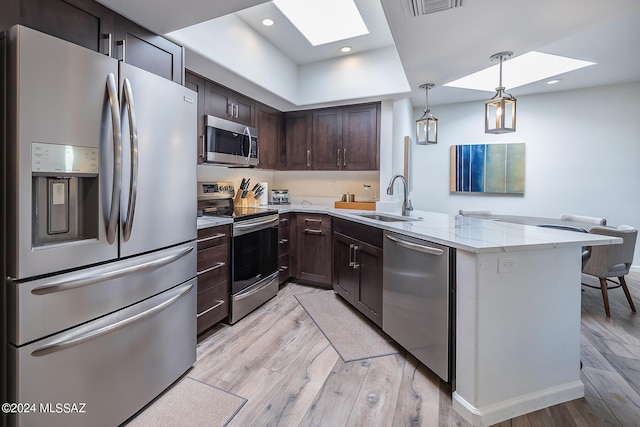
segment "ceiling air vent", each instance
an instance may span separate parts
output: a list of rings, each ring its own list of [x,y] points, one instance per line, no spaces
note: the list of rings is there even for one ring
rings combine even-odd
[[[407,17],[417,17],[462,6],[462,0],[403,0]]]

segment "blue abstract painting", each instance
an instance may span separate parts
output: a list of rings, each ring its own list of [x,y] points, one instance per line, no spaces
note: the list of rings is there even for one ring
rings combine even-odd
[[[491,144],[457,145],[451,146],[450,188],[450,192],[499,193],[524,194],[525,148],[525,143],[515,143],[513,144]]]

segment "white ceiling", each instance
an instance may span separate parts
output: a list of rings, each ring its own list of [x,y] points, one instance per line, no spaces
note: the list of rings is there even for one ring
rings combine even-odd
[[[515,96],[635,81],[640,81],[640,1],[634,0],[463,0],[461,7],[418,17],[409,16],[406,12],[406,0],[355,0],[370,31],[370,35],[358,37],[347,41],[312,47],[284,17],[272,3],[261,0],[210,1],[206,0],[141,0],[134,2],[126,0],[98,0],[106,6],[160,34],[178,31],[167,36],[184,45],[188,50],[187,67],[192,49],[200,61],[210,55],[211,62],[219,62],[214,50],[203,49],[201,44],[232,46],[232,38],[239,36],[230,31],[208,34],[220,17],[236,11],[234,19],[242,21],[256,36],[244,41],[245,45],[258,41],[269,48],[270,58],[280,57],[288,64],[275,68],[266,65],[259,71],[274,78],[287,74],[281,71],[297,67],[302,75],[320,75],[309,71],[313,68],[321,70],[329,64],[347,63],[348,59],[366,57],[370,61],[401,61],[401,76],[390,72],[387,77],[398,84],[389,84],[376,75],[375,83],[355,93],[353,100],[334,95],[336,103],[358,102],[368,98],[399,99],[411,95],[415,106],[424,106],[424,92],[418,88],[420,84],[430,82],[437,86],[428,93],[431,105],[486,99],[493,94],[487,92],[441,87],[448,82],[491,65],[490,55],[502,51],[514,51],[514,57],[533,50],[596,62],[597,65],[557,76],[563,81],[553,87],[539,81],[508,91]],[[233,87],[257,99],[267,99],[266,92],[273,92],[274,98],[282,101],[277,107],[286,110],[316,102],[312,96],[302,100],[275,85],[271,87],[267,78],[262,83],[236,66],[234,71],[246,77],[233,76],[226,79],[244,87]],[[353,46],[352,54],[346,56],[338,50],[344,43]],[[260,22],[267,17],[274,19],[275,25],[265,28]],[[358,71],[365,80],[372,63],[364,61],[369,66]],[[225,63],[216,68],[224,84]],[[358,85],[358,78],[348,74],[354,85]],[[326,103],[332,100],[316,98]]]

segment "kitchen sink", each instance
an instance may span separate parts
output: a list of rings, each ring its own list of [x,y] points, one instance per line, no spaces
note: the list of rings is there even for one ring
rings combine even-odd
[[[410,221],[423,220],[419,217],[405,217],[388,215],[384,214],[372,213],[367,213],[365,214],[358,214],[358,216],[385,222],[399,222]]]

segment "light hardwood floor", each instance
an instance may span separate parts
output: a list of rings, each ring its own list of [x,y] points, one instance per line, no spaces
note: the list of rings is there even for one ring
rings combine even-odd
[[[323,290],[305,285],[288,283],[282,286],[278,296],[233,326],[219,325],[199,339],[197,361],[189,376],[247,399],[246,403],[228,425],[235,426],[469,426],[452,408],[451,386],[442,381],[408,353],[344,363],[293,296],[297,294]],[[605,318],[600,290],[585,288],[582,294],[582,379],[585,385],[585,397],[499,423],[499,427],[568,426],[640,426],[640,317],[631,312],[621,289],[610,291],[611,318]],[[640,273],[631,273],[626,279],[635,302],[640,308]]]

